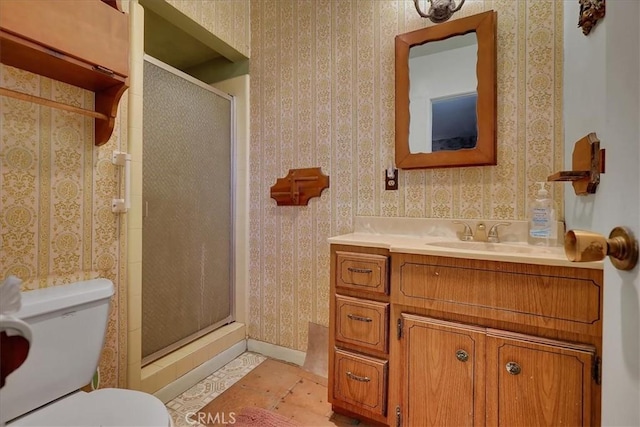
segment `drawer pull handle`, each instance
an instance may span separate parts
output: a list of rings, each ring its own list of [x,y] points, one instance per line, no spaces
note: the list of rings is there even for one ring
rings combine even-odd
[[[368,377],[363,377],[356,375],[349,371],[347,371],[346,374],[348,378],[358,381],[363,382],[369,382],[372,380]]]
[[[468,360],[469,356],[467,352],[463,350],[457,350],[456,353],[456,357],[459,361],[464,362],[465,362]]]
[[[515,362],[508,362],[506,365],[506,371],[513,375],[517,375],[521,373],[521,368],[519,364]]]
[[[372,269],[362,268],[347,267],[348,271],[355,273],[362,273],[369,274],[373,272],[374,271]]]
[[[367,317],[351,314],[347,314],[347,317],[350,319],[365,322],[372,322],[373,319],[369,317]]]

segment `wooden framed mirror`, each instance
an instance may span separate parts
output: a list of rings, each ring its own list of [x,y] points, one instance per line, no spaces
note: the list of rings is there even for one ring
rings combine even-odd
[[[496,36],[497,14],[494,10],[395,36],[395,68],[396,72],[395,105],[395,149],[396,167],[404,169],[459,167],[489,165],[496,165],[496,107],[497,101],[496,78]]]

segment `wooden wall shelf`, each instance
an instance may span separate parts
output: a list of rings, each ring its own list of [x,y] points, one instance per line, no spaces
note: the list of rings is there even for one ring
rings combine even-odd
[[[590,133],[575,143],[574,150],[572,156],[572,171],[560,171],[548,176],[547,181],[571,181],[576,195],[582,195],[595,194],[600,181],[600,174],[605,172],[605,150],[600,148],[600,142],[595,133]]]
[[[1,88],[0,95],[87,115],[95,118],[95,145],[102,145],[108,141],[113,131],[119,100],[128,86],[129,64],[129,31],[128,16],[110,5],[99,0],[66,1],[46,0],[1,0],[0,5],[0,63],[18,68],[95,92],[95,111],[90,111],[20,92],[7,88]]]

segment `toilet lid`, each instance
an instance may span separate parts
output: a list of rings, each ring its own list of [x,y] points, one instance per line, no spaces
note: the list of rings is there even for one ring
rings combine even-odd
[[[89,393],[79,392],[57,401],[11,423],[10,426],[90,426],[128,427],[132,426],[149,427],[166,427],[171,425],[167,409],[160,400],[149,394],[132,390],[118,389],[101,389]]]

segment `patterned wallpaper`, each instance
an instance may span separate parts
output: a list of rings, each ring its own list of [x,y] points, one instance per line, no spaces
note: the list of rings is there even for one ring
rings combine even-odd
[[[242,54],[249,58],[250,55],[250,25],[249,10],[250,12],[249,0],[165,0],[170,4]]]
[[[117,172],[110,160],[111,152],[123,144],[121,149],[126,150],[126,116],[127,101],[124,95],[120,104],[119,120],[111,140],[100,148],[94,146],[93,119],[71,113],[5,97],[0,99],[0,279],[12,273],[23,280],[23,291],[104,276],[113,281],[117,291],[112,301],[106,341],[100,364],[100,387],[124,386],[126,382],[127,352],[126,335],[125,230],[125,216],[116,216],[111,211],[111,200],[117,192]],[[94,96],[92,92],[0,64],[0,86],[88,109],[93,109]]]
[[[250,224],[251,242],[250,265],[250,337],[298,350],[306,350],[308,321],[328,325],[329,258],[328,237],[352,231],[353,216],[525,219],[529,197],[534,196],[535,184],[562,166],[562,25],[562,1],[532,0],[468,0],[456,18],[492,9],[498,11],[498,166],[486,167],[400,171],[398,191],[384,191],[383,170],[394,162],[394,36],[426,25],[416,12],[412,0],[359,0],[329,1],[264,0],[251,2],[251,85]],[[278,207],[269,197],[269,187],[290,168],[320,166],[331,178],[331,187],[305,207]],[[562,209],[562,185],[551,187],[558,209]]]

